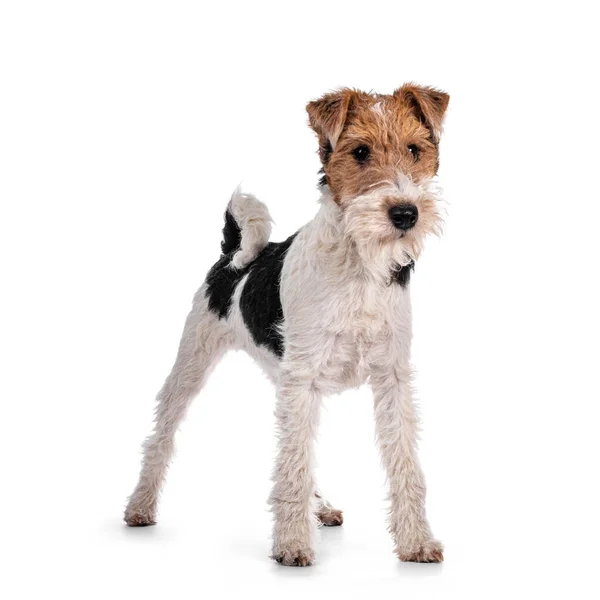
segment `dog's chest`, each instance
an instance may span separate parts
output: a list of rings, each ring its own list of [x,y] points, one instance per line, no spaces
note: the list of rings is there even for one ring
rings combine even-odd
[[[361,385],[367,381],[370,369],[369,362],[374,346],[381,344],[401,317],[403,310],[402,298],[398,296],[399,290],[392,287],[371,286],[364,284],[353,284],[346,289],[341,303],[329,321],[330,333],[336,336],[331,363],[337,376],[330,380],[332,391],[336,392]]]

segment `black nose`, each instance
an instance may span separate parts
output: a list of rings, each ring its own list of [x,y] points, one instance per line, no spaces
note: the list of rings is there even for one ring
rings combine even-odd
[[[396,228],[403,230],[407,230],[413,227],[416,223],[418,219],[418,211],[417,207],[411,204],[403,204],[394,206],[389,209],[389,215],[392,222]]]

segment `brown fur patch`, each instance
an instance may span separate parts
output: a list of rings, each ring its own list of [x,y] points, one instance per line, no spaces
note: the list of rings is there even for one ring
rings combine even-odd
[[[342,89],[309,103],[307,107],[310,125],[319,137],[320,154],[327,182],[337,203],[342,206],[353,198],[371,191],[377,186],[396,181],[399,171],[417,183],[436,175],[438,165],[438,144],[444,114],[450,97],[443,92],[430,88],[407,84],[398,89],[391,95],[368,94],[357,90]],[[368,148],[368,158],[361,163],[353,153],[361,146]]]
[[[355,94],[352,90],[340,90],[340,91],[324,95],[322,98],[311,102],[307,105],[307,109],[310,125],[319,137],[319,152],[322,163],[326,164],[331,153],[343,129],[346,120],[348,108],[352,99]]]

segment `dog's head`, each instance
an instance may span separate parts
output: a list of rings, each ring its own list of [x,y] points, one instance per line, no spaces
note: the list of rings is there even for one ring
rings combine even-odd
[[[308,104],[309,123],[319,137],[319,151],[324,173],[321,184],[327,185],[336,204],[340,207],[347,233],[353,237],[359,248],[367,252],[375,252],[384,247],[396,247],[399,251],[392,254],[404,265],[418,257],[425,235],[438,232],[441,221],[437,208],[435,188],[431,182],[438,170],[438,148],[443,119],[449,100],[448,94],[432,88],[406,84],[390,95],[369,94],[351,89],[340,89]]]

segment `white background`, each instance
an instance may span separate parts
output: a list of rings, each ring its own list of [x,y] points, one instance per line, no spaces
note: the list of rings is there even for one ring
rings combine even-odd
[[[5,0],[0,7],[1,394],[1,594],[3,598],[326,598],[598,598],[598,480],[599,198],[598,185],[598,33],[590,2],[276,2],[30,2]],[[385,525],[384,481],[374,444],[370,394],[367,388],[326,400],[318,448],[319,476],[324,493],[346,513],[344,527],[322,531],[316,567],[287,570],[270,561],[269,475],[274,455],[273,390],[247,356],[228,355],[193,406],[181,433],[155,528],[127,529],[121,511],[138,475],[140,442],[150,432],[154,397],[170,367],[193,293],[218,255],[223,210],[238,181],[267,202],[276,221],[273,239],[284,239],[316,213],[318,158],[304,108],[306,101],[342,84],[387,93],[409,80],[446,89],[452,96],[442,143],[440,178],[448,204],[446,236],[430,243],[413,276],[414,354],[423,421],[421,455],[428,482],[428,511],[435,534],[447,545],[444,565],[402,565],[394,556]]]

